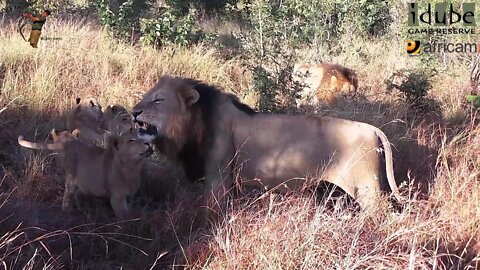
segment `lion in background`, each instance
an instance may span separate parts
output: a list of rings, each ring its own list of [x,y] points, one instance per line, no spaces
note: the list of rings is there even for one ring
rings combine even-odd
[[[307,115],[283,115],[257,112],[239,101],[237,97],[199,81],[179,77],[163,76],[150,90],[145,93],[142,99],[133,109],[132,114],[136,123],[140,126],[139,137],[150,141],[156,145],[157,149],[166,153],[168,157],[181,163],[188,178],[193,181],[205,178],[205,198],[209,207],[215,207],[215,200],[224,208],[225,197],[236,181],[241,185],[272,189],[281,192],[301,189],[306,185],[316,185],[320,181],[330,182],[338,186],[357,201],[363,209],[377,205],[380,191],[391,191],[399,201],[403,201],[394,178],[391,146],[385,134],[379,129],[369,124],[330,117],[318,117]]]
[[[72,205],[72,198],[78,206],[78,192],[82,193],[83,195],[109,198],[115,215],[118,219],[124,219],[128,214],[127,196],[133,196],[140,186],[142,172],[145,158],[151,155],[153,151],[151,147],[142,141],[132,139],[128,136],[122,136],[112,135],[108,136],[107,144],[105,149],[79,140],[75,136],[81,136],[81,134],[70,134],[68,132],[55,133],[54,143],[35,143],[24,140],[22,135],[18,137],[18,143],[24,147],[35,149],[51,150],[62,153],[63,157],[63,163],[65,170],[65,190],[62,203],[62,209],[66,209]]]
[[[340,94],[355,96],[358,89],[358,78],[354,71],[340,65],[336,64],[320,63],[322,64],[295,64],[293,70],[292,77],[293,81],[301,86],[301,90],[296,94],[297,107],[309,98],[315,104],[321,101],[325,102],[328,105],[333,105]]]

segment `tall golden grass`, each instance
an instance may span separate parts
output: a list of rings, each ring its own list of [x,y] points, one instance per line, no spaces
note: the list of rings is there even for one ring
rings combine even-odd
[[[68,109],[72,103],[72,98],[79,96],[97,96],[102,104],[117,102],[131,107],[135,101],[136,94],[150,88],[158,77],[164,74],[172,74],[200,79],[239,91],[244,89],[239,89],[245,82],[233,82],[228,75],[236,65],[235,61],[222,61],[214,57],[215,50],[199,46],[192,49],[169,47],[159,51],[148,48],[141,48],[118,43],[108,37],[102,30],[85,20],[80,19],[72,21],[57,21],[52,19],[42,33],[42,37],[59,38],[60,40],[41,40],[38,50],[33,49],[21,37],[14,23],[3,22],[4,28],[0,33],[0,37],[3,41],[0,45],[0,57],[4,76],[1,99],[3,104],[17,97],[16,103],[29,106],[38,110],[53,110],[62,111]]]
[[[399,45],[372,42],[372,46],[364,46],[368,61],[344,54],[330,60],[348,63],[358,71],[367,100],[360,105],[347,103],[328,109],[330,114],[367,121],[382,127],[398,147],[396,165],[407,171],[409,164],[420,163],[426,158],[408,147],[431,147],[436,163],[432,165],[433,179],[419,173],[414,180],[429,184],[428,199],[418,199],[412,190],[411,201],[400,211],[385,211],[386,199],[376,211],[362,213],[337,205],[327,207],[312,196],[297,194],[276,198],[271,205],[247,200],[234,204],[226,218],[212,229],[200,234],[179,225],[190,202],[179,200],[161,210],[140,209],[141,223],[121,228],[119,233],[150,236],[153,240],[147,244],[133,241],[127,243],[143,250],[149,257],[116,247],[97,257],[76,258],[85,265],[126,265],[132,268],[150,267],[166,257],[171,258],[165,265],[181,265],[191,269],[477,269],[479,260],[480,196],[480,132],[474,114],[470,113],[463,124],[454,126],[443,120],[422,121],[414,116],[391,95],[383,93],[383,81],[393,70],[411,65],[408,59],[399,57]],[[50,128],[63,125],[64,115],[71,107],[75,97],[96,96],[101,104],[118,103],[130,108],[149,87],[164,73],[196,78],[218,85],[236,93],[253,106],[255,102],[250,75],[242,73],[243,67],[239,60],[223,60],[218,58],[215,49],[200,45],[190,48],[167,47],[159,50],[118,43],[111,39],[96,25],[88,21],[75,19],[66,21],[51,19],[46,26],[43,36],[62,38],[58,40],[41,40],[39,49],[32,49],[18,34],[15,22],[1,21],[0,38],[0,135],[2,191],[19,200],[28,200],[36,204],[59,204],[62,186],[61,174],[47,154],[24,152],[14,143],[18,134],[44,138]],[[443,112],[453,115],[465,108],[458,94],[464,92],[466,69],[459,68],[435,84],[431,95],[440,97]],[[17,230],[9,230],[0,223],[4,237],[0,239],[0,251],[9,243],[17,244]],[[386,46],[393,48],[379,57],[377,49]],[[37,264],[27,262],[25,269],[33,269]],[[1,263],[15,266],[5,258],[0,258]],[[52,261],[46,261],[44,269],[51,269]],[[449,92],[446,85],[453,85],[455,91]],[[164,257],[166,251],[175,254]]]
[[[384,211],[382,207],[365,215],[352,213],[349,209],[334,207],[333,210],[317,204],[315,198],[291,196],[273,204],[273,210],[268,214],[268,205],[259,208],[246,204],[235,207],[232,214],[216,230],[208,243],[207,254],[196,255],[200,259],[193,264],[192,269],[202,268],[207,269],[476,269],[480,266],[479,259],[480,191],[479,176],[480,170],[478,156],[480,149],[474,142],[479,140],[480,130],[475,125],[464,128],[464,132],[442,146],[438,158],[438,173],[435,178],[428,199],[410,201],[401,212]]]

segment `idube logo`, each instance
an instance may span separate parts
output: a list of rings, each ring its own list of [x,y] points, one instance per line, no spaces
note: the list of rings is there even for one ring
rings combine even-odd
[[[462,11],[456,11],[454,8],[452,3],[442,2],[436,4],[432,13],[432,4],[428,3],[427,8],[423,13],[419,14],[419,3],[408,3],[409,10],[408,17],[408,26],[419,26],[420,22],[430,25],[434,22],[434,26],[446,26],[462,22],[464,26],[475,26],[475,3],[461,3]]]
[[[450,34],[475,34],[475,28],[476,24],[475,15],[476,2],[465,2],[460,4],[456,4],[448,2],[441,2],[433,4],[429,3],[420,5],[417,1],[413,3],[407,3],[408,11],[408,34],[415,34],[443,35]]]

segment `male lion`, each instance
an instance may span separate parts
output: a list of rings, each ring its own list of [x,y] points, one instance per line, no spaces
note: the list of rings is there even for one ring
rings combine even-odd
[[[360,203],[361,207],[365,208],[376,204],[379,191],[391,189],[397,199],[401,199],[393,174],[393,162],[390,144],[384,133],[379,129],[369,124],[329,117],[319,117],[304,115],[285,115],[256,112],[245,104],[240,103],[236,96],[222,92],[214,87],[198,81],[179,77],[163,76],[133,109],[134,121],[140,126],[139,137],[153,142],[159,150],[165,151],[168,156],[175,158],[183,164],[187,177],[194,180],[206,177],[205,191],[214,195],[219,200],[234,183],[234,177],[240,184],[275,189],[281,192],[291,189],[301,189],[305,183],[316,184],[318,180],[323,180],[336,184]],[[211,196],[206,196],[211,203]]]
[[[314,103],[319,101],[323,101],[330,105],[334,104],[337,96],[340,94],[349,94],[354,96],[358,88],[358,80],[355,72],[347,68],[337,64],[332,64],[323,63],[319,64],[296,64],[294,65],[292,77],[293,81],[302,85],[302,90],[297,95],[297,106],[306,99],[313,98]]]
[[[112,135],[108,137],[106,149],[78,140],[73,137],[66,136],[64,140],[50,144],[40,143],[35,143],[24,140],[22,135],[18,137],[18,143],[22,146],[35,149],[42,149],[58,151],[63,153],[65,172],[65,190],[61,209],[65,209],[72,205],[72,196],[77,202],[77,191],[85,195],[110,198],[110,202],[116,217],[122,219],[126,217],[128,213],[128,209],[126,197],[134,194],[140,186],[141,174],[144,158],[150,156],[153,151],[150,146],[142,141],[135,140],[120,136]]]
[[[67,121],[67,130],[71,132],[76,129],[79,131],[79,139],[85,142],[89,142],[94,144],[98,144],[102,142],[104,130],[101,129],[101,124],[103,116],[102,108],[100,104],[93,98],[88,98],[82,101],[79,97],[76,100],[77,106],[68,114]]]

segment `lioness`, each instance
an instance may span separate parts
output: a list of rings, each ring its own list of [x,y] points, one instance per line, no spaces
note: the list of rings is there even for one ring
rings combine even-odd
[[[72,205],[72,197],[77,201],[77,192],[87,195],[93,196],[110,198],[110,202],[116,217],[120,219],[125,218],[128,213],[128,207],[126,201],[126,197],[134,194],[139,189],[144,158],[150,156],[153,151],[150,146],[142,141],[130,139],[122,136],[111,135],[108,138],[106,149],[67,136],[64,141],[49,144],[41,143],[35,143],[24,140],[22,135],[18,137],[18,143],[22,146],[35,149],[44,149],[58,151],[62,152],[64,157],[65,177],[65,190],[61,209],[65,209]]]
[[[214,195],[219,200],[234,183],[235,176],[240,184],[276,189],[281,192],[291,189],[301,189],[305,183],[314,184],[320,179],[336,184],[360,203],[361,207],[365,208],[376,204],[379,191],[391,189],[397,199],[401,199],[393,174],[393,162],[390,144],[384,133],[379,129],[369,124],[329,117],[319,117],[304,115],[284,115],[256,112],[245,104],[240,103],[237,97],[223,92],[214,87],[198,81],[179,77],[163,76],[133,109],[134,121],[140,126],[139,137],[151,141],[169,156],[182,162],[187,176],[193,180],[205,177],[206,181],[205,191]]]
[[[103,114],[101,105],[93,98],[88,98],[82,101],[82,98],[76,98],[76,107],[68,114],[67,119],[67,130],[71,132],[76,129],[79,131],[79,139],[85,142],[89,142],[94,144],[98,144],[102,142],[104,130],[101,129],[101,123],[103,118]]]
[[[313,104],[319,101],[323,101],[330,105],[334,104],[337,96],[340,94],[349,94],[354,96],[358,88],[358,80],[355,72],[347,68],[337,64],[332,64],[322,63],[320,64],[295,64],[293,70],[292,77],[293,81],[302,85],[302,90],[297,95],[297,106],[301,104],[306,99],[313,98]]]

